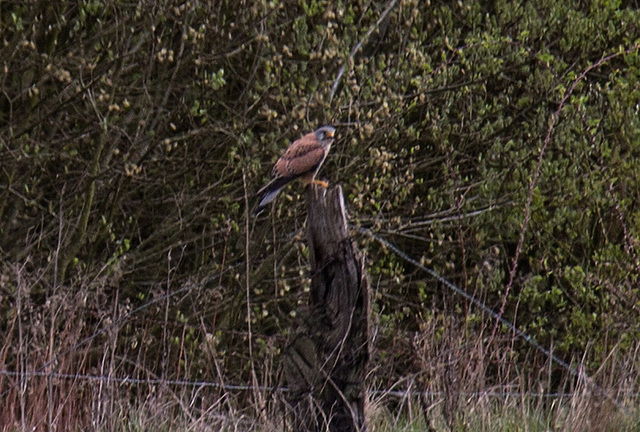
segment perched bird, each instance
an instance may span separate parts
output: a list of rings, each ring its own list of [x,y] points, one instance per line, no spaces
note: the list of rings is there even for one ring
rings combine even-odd
[[[260,214],[269,203],[273,201],[282,188],[295,179],[301,178],[305,184],[316,183],[328,188],[327,182],[315,180],[315,176],[325,159],[334,140],[335,128],[331,126],[324,126],[312,132],[293,142],[283,155],[277,161],[273,169],[273,179],[258,191],[257,195],[261,200],[254,214]]]

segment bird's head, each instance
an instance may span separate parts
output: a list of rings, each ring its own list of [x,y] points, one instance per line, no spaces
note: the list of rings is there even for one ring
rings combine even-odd
[[[330,145],[333,142],[335,134],[335,128],[331,126],[323,126],[314,132],[316,139],[324,146]]]

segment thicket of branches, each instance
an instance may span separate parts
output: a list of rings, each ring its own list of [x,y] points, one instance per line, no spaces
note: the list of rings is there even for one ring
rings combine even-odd
[[[366,227],[490,306],[568,362],[578,362],[604,386],[627,392],[637,390],[640,251],[640,59],[638,55],[640,14],[635,2],[514,2],[398,2],[385,19],[377,22],[389,3],[373,1],[89,1],[0,2],[0,277],[0,369],[91,373],[249,383],[253,369],[260,384],[279,384],[278,359],[308,284],[304,202],[299,184],[286,190],[267,217],[253,219],[254,193],[269,177],[272,163],[291,141],[322,124],[335,124],[339,137],[319,176],[343,186],[353,226]],[[548,360],[435,280],[377,242],[353,230],[366,254],[375,295],[376,347],[371,385],[387,388],[410,377],[426,388],[464,387],[473,390],[503,384],[523,374],[533,381]],[[90,383],[48,386],[48,397],[68,403],[57,419],[95,416],[82,402]],[[0,374],[0,390],[14,408],[5,418],[19,418],[20,381]],[[562,388],[566,371],[553,368],[554,388]],[[350,53],[371,27],[376,29],[354,57]],[[346,68],[333,99],[330,91],[342,66]],[[32,400],[34,425],[45,415]]]

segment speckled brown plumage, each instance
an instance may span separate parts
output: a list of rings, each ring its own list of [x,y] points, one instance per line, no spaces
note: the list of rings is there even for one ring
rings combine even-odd
[[[277,161],[273,169],[273,180],[259,190],[257,194],[261,199],[255,214],[260,213],[269,203],[273,201],[281,189],[293,180],[300,178],[306,184],[313,182],[319,183],[326,187],[327,183],[314,180],[316,174],[326,157],[334,139],[335,129],[330,126],[324,126],[313,132],[308,134],[293,142],[283,155]]]

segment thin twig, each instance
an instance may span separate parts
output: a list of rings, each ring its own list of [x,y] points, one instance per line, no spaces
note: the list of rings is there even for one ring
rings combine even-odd
[[[349,57],[346,62],[342,66],[339,71],[332,87],[330,95],[329,102],[331,102],[334,96],[342,76],[346,69],[347,65],[352,65],[355,56],[364,43],[376,29],[378,29],[380,25],[395,6],[397,0],[392,0],[388,3],[387,7],[375,24],[371,26],[367,32],[354,48],[352,50]]]
[[[559,365],[575,377],[583,377],[588,384],[601,395],[610,400],[621,410],[626,414],[630,414],[626,407],[620,402],[612,397],[600,386],[583,371],[575,368],[555,355],[548,349],[544,347],[531,336],[520,329],[497,313],[472,295],[457,286],[445,278],[435,271],[423,265],[416,260],[410,257],[396,246],[388,241],[380,237],[368,229],[354,226],[353,229],[372,238],[379,243],[391,250],[396,254],[408,262],[427,273],[456,293],[460,295],[488,314],[498,322],[506,326],[518,337],[544,354],[552,361]]]
[[[245,278],[246,303],[247,323],[247,331],[248,349],[251,368],[251,377],[254,388],[259,389],[257,376],[255,368],[255,363],[253,355],[252,342],[251,306],[250,287],[250,276],[249,272],[250,260],[249,256],[250,250],[250,227],[249,225],[251,218],[249,202],[249,195],[245,169],[243,168],[242,174],[244,194],[245,210]],[[255,401],[258,406],[257,412],[263,413],[264,402],[260,390],[254,392]]]
[[[580,81],[585,78],[589,72],[616,57],[626,54],[639,49],[640,45],[636,45],[631,48],[608,55],[586,68],[572,83],[565,93],[557,109],[552,116],[538,157],[537,164],[529,185],[524,217],[517,246],[509,274],[509,278],[498,314],[500,318],[502,317],[508,296],[514,281],[519,258],[524,242],[525,235],[527,230],[531,212],[531,205],[536,185],[539,177],[544,156],[547,147],[551,140],[551,135],[555,126],[566,103]],[[500,320],[496,320],[491,337],[492,340],[496,332]]]

